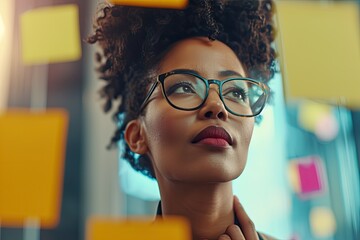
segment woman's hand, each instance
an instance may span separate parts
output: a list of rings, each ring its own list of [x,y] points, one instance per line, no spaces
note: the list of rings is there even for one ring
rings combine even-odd
[[[245,211],[239,200],[235,195],[234,198],[234,209],[237,219],[238,217],[240,227],[234,224],[229,226],[226,230],[226,232],[219,237],[218,240],[258,240],[258,236],[255,227],[254,223],[251,220]]]

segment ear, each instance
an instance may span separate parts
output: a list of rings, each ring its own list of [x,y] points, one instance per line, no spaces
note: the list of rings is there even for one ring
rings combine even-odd
[[[140,121],[137,119],[133,120],[131,120],[127,125],[125,131],[125,135],[124,133],[125,140],[132,151],[138,154],[144,154],[149,151],[148,150],[145,133],[142,128]]]

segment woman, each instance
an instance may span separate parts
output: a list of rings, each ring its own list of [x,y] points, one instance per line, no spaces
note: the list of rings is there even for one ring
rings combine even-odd
[[[275,54],[271,44],[274,38],[272,27],[272,4],[271,0],[215,1],[191,1],[185,10],[156,9],[105,5],[95,23],[95,34],[88,39],[90,43],[98,43],[102,50],[97,56],[101,78],[107,82],[101,93],[106,100],[105,111],[110,110],[115,99],[121,101],[114,119],[121,124],[112,139],[113,144],[124,139],[125,150],[123,156],[137,170],[152,178],[156,178],[159,185],[161,200],[158,211],[162,216],[173,215],[184,216],[190,221],[193,239],[271,239],[256,232],[254,225],[232,192],[232,181],[240,175],[244,169],[256,116],[261,112],[269,96],[269,90],[266,84],[273,76]]]

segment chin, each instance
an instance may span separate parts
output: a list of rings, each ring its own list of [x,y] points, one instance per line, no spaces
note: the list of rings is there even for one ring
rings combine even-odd
[[[232,172],[222,173],[224,174],[219,174],[216,176],[214,176],[214,180],[217,182],[227,182],[232,181],[239,177],[241,175],[242,171],[241,172],[237,172],[231,171]]]
[[[202,183],[223,183],[232,181],[240,176],[243,170],[244,169],[233,169],[229,170],[216,168],[217,169],[204,169],[199,173],[194,173],[194,172],[186,174],[186,176],[181,177],[181,179],[187,181],[185,182]]]

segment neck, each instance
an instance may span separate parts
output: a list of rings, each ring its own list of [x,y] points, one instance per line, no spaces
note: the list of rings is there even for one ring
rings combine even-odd
[[[190,184],[174,182],[168,183],[166,184],[160,183],[160,188],[162,203],[162,208],[163,216],[172,215],[177,215],[182,216],[188,219],[191,225],[193,240],[204,239],[218,239],[219,236],[224,233],[228,226],[234,223],[233,199],[232,186],[231,182],[198,184],[188,183]]]

